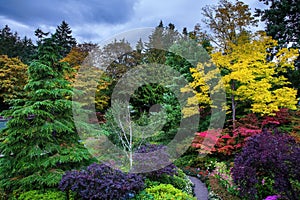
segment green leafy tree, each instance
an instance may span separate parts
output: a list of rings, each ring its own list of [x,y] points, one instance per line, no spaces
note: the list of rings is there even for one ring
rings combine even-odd
[[[64,73],[69,70],[69,66],[64,63],[59,62],[59,55],[57,47],[51,38],[46,38],[39,47],[38,52],[38,60],[32,62],[28,68],[29,78],[25,89],[28,94],[26,100],[20,99],[15,101],[11,109],[3,112],[6,118],[10,117],[6,128],[1,131],[0,135],[1,141],[0,146],[0,150],[3,156],[0,161],[0,187],[7,193],[24,190],[41,189],[57,186],[65,170],[77,168],[90,161],[91,158],[89,153],[79,141],[79,137],[76,131],[73,120],[72,109],[72,102],[70,99],[72,92],[69,82],[64,79]]]
[[[166,63],[164,63],[181,73],[188,82],[192,82],[193,79],[190,72],[190,68],[194,68],[196,67],[198,62],[202,62],[203,63],[209,60],[208,54],[204,47],[200,45],[198,45],[198,41],[194,39],[184,38],[178,41],[169,48],[169,51],[166,57]]]

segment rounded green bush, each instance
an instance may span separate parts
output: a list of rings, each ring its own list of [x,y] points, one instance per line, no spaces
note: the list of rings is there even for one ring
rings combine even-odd
[[[176,188],[170,184],[159,184],[159,185],[148,188],[147,188],[136,197],[136,199],[141,200],[175,200],[173,199],[180,200],[196,200],[196,198]]]
[[[182,170],[178,168],[177,170],[177,174],[172,176],[168,175],[162,176],[159,182],[163,184],[170,184],[176,188],[181,190],[186,193],[190,195],[193,195],[193,184],[187,176]]]
[[[66,197],[65,193],[60,191],[54,190],[48,190],[44,191],[40,190],[32,190],[25,192],[20,195],[18,199],[19,200],[65,200],[66,198]]]

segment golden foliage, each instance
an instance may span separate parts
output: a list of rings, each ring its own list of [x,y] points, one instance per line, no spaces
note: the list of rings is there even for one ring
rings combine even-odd
[[[198,64],[197,68],[190,68],[194,81],[188,85],[194,90],[199,105],[207,106],[212,104],[213,99],[210,99],[211,93],[216,92],[223,83],[227,96],[234,98],[234,103],[238,104],[250,103],[251,107],[249,108],[252,112],[264,115],[271,115],[280,108],[296,109],[296,90],[289,87],[289,83],[285,77],[281,74],[289,69],[294,69],[294,61],[298,55],[298,49],[283,49],[278,52],[275,58],[271,62],[267,59],[270,55],[269,50],[273,49],[278,42],[260,32],[254,35],[248,42],[242,41],[237,44],[229,43],[229,48],[224,52],[216,52],[211,55],[212,61],[217,67],[217,69],[209,70],[205,64]],[[218,70],[222,73],[218,84],[213,88],[209,89],[208,82],[217,77]],[[191,115],[192,110],[185,110],[184,115]],[[191,99],[188,105],[195,105],[195,99]],[[182,89],[182,92],[187,91],[187,87]],[[233,109],[229,107],[226,109]]]

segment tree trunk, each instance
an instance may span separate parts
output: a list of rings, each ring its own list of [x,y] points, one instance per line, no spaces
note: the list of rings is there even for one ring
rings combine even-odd
[[[232,120],[233,130],[235,130],[236,126],[236,102],[234,98],[235,97],[233,93],[235,90],[235,84],[234,79],[231,84],[232,93],[231,95],[232,111]]]

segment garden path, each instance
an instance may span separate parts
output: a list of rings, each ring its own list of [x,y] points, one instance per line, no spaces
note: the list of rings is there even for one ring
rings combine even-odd
[[[189,178],[194,184],[195,185],[194,190],[195,195],[197,198],[197,200],[208,200],[208,191],[204,183],[199,180],[198,178],[194,177],[188,176]]]

